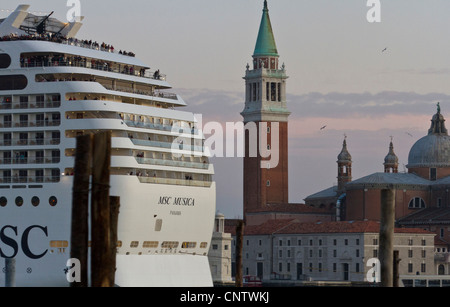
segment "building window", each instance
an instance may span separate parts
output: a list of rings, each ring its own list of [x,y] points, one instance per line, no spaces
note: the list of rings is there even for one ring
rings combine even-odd
[[[408,263],[408,273],[412,273],[413,271],[413,264],[412,263]]]
[[[411,200],[409,203],[408,208],[425,208],[425,203],[423,199],[419,197],[416,197],[412,199]]]
[[[436,168],[430,168],[430,179],[431,181],[435,181],[437,179]]]
[[[439,209],[442,205],[442,198],[438,198],[437,201],[437,206]]]
[[[444,228],[440,228],[440,237],[443,238],[444,236]]]
[[[269,187],[270,185],[270,180],[267,180],[266,185],[267,186]]]
[[[423,263],[421,265],[421,272],[424,273],[426,272],[426,265],[427,264]]]
[[[408,250],[408,256],[409,258],[413,258],[413,250],[409,249],[411,250]]]

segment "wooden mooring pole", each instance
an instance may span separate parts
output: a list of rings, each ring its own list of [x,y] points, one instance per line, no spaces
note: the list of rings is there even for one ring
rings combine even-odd
[[[120,197],[114,196],[110,196],[110,243],[109,263],[108,267],[109,277],[109,284],[113,286],[115,281],[116,263],[117,244],[118,240],[118,220],[120,205]]]
[[[76,152],[74,170],[74,176],[72,200],[72,215],[71,238],[71,258],[77,258],[80,262],[79,282],[71,282],[71,287],[88,287],[88,251],[89,229],[88,222],[89,200],[90,177],[92,154],[92,135],[83,135],[76,138]]]
[[[381,287],[393,287],[393,279],[394,273],[393,269],[394,263],[394,255],[393,250],[394,234],[395,212],[395,190],[391,189],[383,189],[381,192],[381,207],[379,243],[379,255],[381,274]]]
[[[236,229],[236,267],[235,286],[238,287],[242,287],[243,285],[242,263],[243,240],[244,226],[244,222],[243,220],[239,220]]]
[[[110,232],[111,226],[110,201],[109,195],[110,183],[111,138],[111,132],[106,131],[94,134],[94,140],[92,174],[91,212],[91,282],[93,287],[112,287],[110,277],[111,263],[110,259],[111,245],[111,236]]]

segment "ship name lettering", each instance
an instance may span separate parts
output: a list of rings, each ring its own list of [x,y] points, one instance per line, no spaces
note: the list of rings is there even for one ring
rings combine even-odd
[[[172,197],[162,196],[161,196],[159,200],[158,204],[169,205],[170,201]]]
[[[195,205],[195,199],[193,198],[188,198],[178,197],[174,199],[174,201],[173,205],[193,206]]]
[[[24,230],[22,234],[19,242],[13,237],[19,237],[18,228],[17,226],[5,225],[0,231],[0,241],[11,248],[12,248],[13,252],[11,255],[6,255],[0,247],[0,256],[3,258],[14,258],[17,254],[19,250],[19,243],[23,252],[28,258],[33,259],[40,259],[48,252],[48,248],[40,254],[35,254],[30,248],[29,236],[31,231],[34,229],[39,229],[43,232],[46,237],[48,237],[47,227],[36,225],[30,226]]]

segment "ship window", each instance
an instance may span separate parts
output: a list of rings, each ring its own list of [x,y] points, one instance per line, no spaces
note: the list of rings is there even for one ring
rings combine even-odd
[[[201,242],[200,247],[201,248],[207,248],[207,244],[209,243],[206,242]]]
[[[176,241],[164,241],[163,243],[162,241],[161,247],[164,248],[177,248],[179,243]]]
[[[132,248],[137,248],[139,244],[139,241],[131,241],[130,246]]]
[[[57,202],[57,198],[55,196],[51,196],[49,199],[49,204],[52,206],[56,206]]]
[[[15,202],[18,207],[22,206],[23,204],[23,198],[19,196],[17,198],[16,196]]]
[[[36,207],[37,206],[39,205],[40,201],[39,197],[35,196],[33,196],[31,201],[32,205]]]
[[[27,78],[23,75],[6,75],[4,76],[0,76],[0,91],[21,90],[25,89],[28,83],[28,82]]]
[[[11,62],[11,57],[7,54],[0,54],[0,67],[1,69],[8,68],[10,66]]]
[[[68,241],[56,240],[52,240],[54,241],[50,241],[50,247],[57,248],[64,248],[68,247]]]
[[[144,241],[143,244],[143,248],[157,248],[158,246],[158,241]]]
[[[5,207],[7,205],[7,201],[6,197],[0,197],[0,205],[1,207]]]
[[[182,244],[182,248],[195,248],[196,246],[196,242],[183,242]]]

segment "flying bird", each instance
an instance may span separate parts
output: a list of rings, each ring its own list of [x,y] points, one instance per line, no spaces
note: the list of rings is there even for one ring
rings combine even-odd
[[[326,128],[326,125],[322,127],[319,129],[322,130]]]
[[[382,52],[386,51],[387,49],[387,47],[383,49]]]
[[[407,134],[412,137],[414,136],[410,133],[408,132],[404,132]]]

